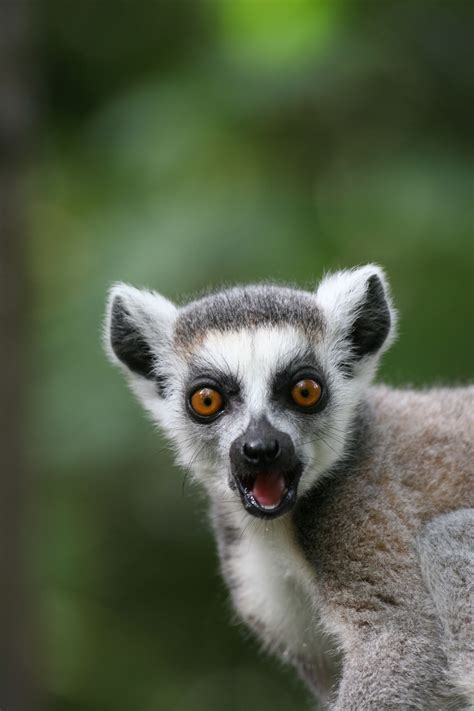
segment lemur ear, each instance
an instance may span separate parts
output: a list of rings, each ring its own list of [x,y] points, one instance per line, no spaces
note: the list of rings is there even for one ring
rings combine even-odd
[[[335,339],[340,343],[342,352],[345,352],[342,365],[349,371],[358,362],[367,356],[373,356],[387,349],[395,337],[396,313],[393,307],[386,278],[382,269],[376,265],[369,265],[351,270],[337,272],[324,278],[319,287],[316,296],[318,304],[324,315],[328,330]]]
[[[157,293],[138,289],[123,283],[117,283],[110,290],[107,305],[105,340],[106,349],[112,361],[123,366],[133,374],[160,383],[160,375],[157,365],[163,352],[169,343],[173,324],[177,311],[176,307],[169,301]]]

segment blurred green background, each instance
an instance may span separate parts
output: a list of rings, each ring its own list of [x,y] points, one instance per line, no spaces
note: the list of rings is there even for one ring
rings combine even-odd
[[[101,325],[106,289],[115,279],[148,286],[181,301],[207,286],[272,278],[311,287],[325,270],[376,261],[386,266],[401,315],[401,339],[385,359],[381,377],[393,383],[426,384],[472,380],[474,357],[473,289],[474,3],[469,1],[226,0],[216,1],[37,0],[33,8],[41,112],[36,154],[29,186],[29,265],[32,283],[33,335],[30,381],[29,457],[34,474],[32,564],[38,583],[42,679],[47,711],[219,711],[311,709],[311,700],[292,673],[260,654],[254,641],[232,621],[201,496],[173,466],[171,456],[101,351]]]

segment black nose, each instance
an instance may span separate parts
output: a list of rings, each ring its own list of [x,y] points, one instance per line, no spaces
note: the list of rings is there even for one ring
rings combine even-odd
[[[252,439],[243,443],[243,453],[246,459],[254,463],[258,463],[269,462],[277,459],[280,453],[280,445],[277,439],[270,439],[266,440],[262,439]]]

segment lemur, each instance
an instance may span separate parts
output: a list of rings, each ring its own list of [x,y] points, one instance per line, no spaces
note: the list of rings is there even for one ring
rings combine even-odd
[[[473,434],[474,430],[474,387],[418,391],[371,385],[379,359],[395,338],[397,317],[383,270],[375,264],[327,275],[314,292],[269,283],[224,289],[178,307],[159,294],[118,283],[111,290],[107,307],[106,340],[110,358],[125,371],[132,389],[175,448],[178,461],[206,488],[222,571],[238,616],[254,631],[264,647],[295,667],[320,702],[332,711],[430,710],[474,707],[474,638],[473,615],[474,556]]]

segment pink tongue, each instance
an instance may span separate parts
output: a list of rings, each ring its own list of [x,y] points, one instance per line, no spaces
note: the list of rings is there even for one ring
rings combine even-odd
[[[258,473],[252,492],[254,497],[261,506],[270,507],[278,505],[282,499],[285,488],[285,483],[284,478],[279,472]]]

